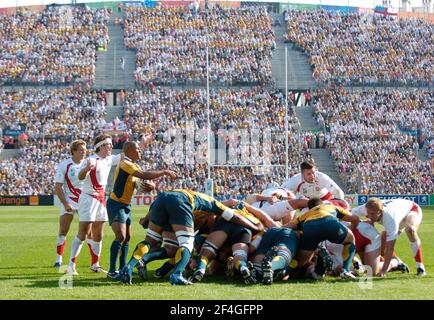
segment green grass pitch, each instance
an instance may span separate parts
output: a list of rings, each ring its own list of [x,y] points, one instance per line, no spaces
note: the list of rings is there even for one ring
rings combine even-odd
[[[201,283],[186,287],[171,286],[166,279],[155,280],[151,274],[162,262],[151,263],[149,267],[150,275],[148,282],[141,282],[139,278],[134,278],[132,287],[108,280],[104,274],[94,274],[89,271],[90,257],[87,246],[84,246],[78,259],[77,271],[81,274],[74,278],[70,289],[60,288],[59,283],[64,275],[51,266],[55,260],[55,243],[58,230],[58,207],[0,207],[0,299],[129,299],[244,299],[248,300],[261,299],[386,299],[434,299],[434,207],[423,207],[424,217],[420,230],[423,248],[424,260],[428,275],[419,279],[415,275],[415,266],[406,235],[402,235],[397,242],[397,253],[411,268],[411,274],[392,273],[383,279],[373,279],[371,288],[367,285],[360,286],[360,282],[347,282],[329,278],[322,282],[305,281],[281,283],[276,283],[271,286],[258,285],[246,286],[241,282],[228,283],[221,277],[214,278],[206,277]],[[130,254],[137,242],[143,239],[144,231],[137,221],[146,212],[146,207],[134,207],[133,212],[133,236],[130,246]],[[106,225],[101,262],[102,266],[108,268],[109,249],[113,236],[111,229]],[[68,261],[71,242],[77,231],[78,219],[75,217],[68,235],[63,262]]]

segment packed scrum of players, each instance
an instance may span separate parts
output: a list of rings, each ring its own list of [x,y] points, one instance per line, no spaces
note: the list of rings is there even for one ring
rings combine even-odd
[[[372,197],[365,205],[350,209],[339,186],[326,175],[318,171],[312,163],[304,162],[300,165],[301,172],[288,179],[280,186],[273,183],[265,190],[247,196],[244,201],[232,200],[220,202],[202,193],[184,189],[178,189],[160,193],[152,204],[147,215],[140,219],[140,224],[147,230],[145,239],[136,245],[127,263],[132,218],[131,201],[134,192],[151,192],[155,187],[153,180],[165,175],[173,179],[180,178],[172,170],[145,171],[136,163],[141,157],[141,150],[152,141],[152,136],[143,136],[140,142],[125,142],[122,154],[112,156],[112,142],[110,136],[100,135],[94,141],[95,153],[86,159],[86,142],[79,140],[72,142],[70,148],[71,157],[59,164],[55,179],[55,191],[61,202],[59,235],[57,241],[57,258],[55,266],[61,266],[66,236],[74,214],[78,212],[79,230],[71,246],[71,256],[66,270],[69,275],[78,275],[75,262],[86,239],[92,258],[90,269],[95,272],[106,272],[99,265],[104,224],[108,221],[115,235],[110,250],[110,267],[106,277],[131,285],[135,267],[140,278],[147,280],[147,264],[152,261],[169,259],[155,271],[155,277],[160,278],[170,273],[169,282],[174,285],[187,285],[201,281],[206,274],[226,273],[228,277],[238,276],[247,284],[271,284],[275,281],[302,278],[323,279],[326,275],[352,279],[367,271],[381,278],[391,271],[409,272],[407,265],[399,259],[394,251],[395,242],[400,233],[406,232],[416,264],[417,276],[426,275],[422,259],[421,243],[417,231],[422,219],[421,207],[406,199],[382,200]],[[112,190],[106,201],[105,190],[111,166],[116,166]],[[375,222],[384,225],[384,231],[380,234],[375,227]]]

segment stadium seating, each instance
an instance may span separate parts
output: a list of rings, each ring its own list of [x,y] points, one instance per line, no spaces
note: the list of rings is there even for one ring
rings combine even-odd
[[[434,31],[431,24],[419,19],[396,19],[386,16],[319,10],[299,11],[291,9],[288,13],[288,33],[285,41],[293,42],[309,55],[310,62],[313,68],[313,78],[321,83],[337,82],[347,85],[371,85],[375,84],[392,85],[426,85],[434,83],[434,68],[432,52],[434,52]]]
[[[275,45],[273,32],[268,14],[264,8],[256,7],[237,9],[222,9],[218,5],[207,11],[203,10],[196,12],[188,8],[164,7],[155,8],[127,7],[124,25],[125,45],[129,48],[137,49],[136,63],[137,67],[135,75],[137,84],[144,85],[150,82],[157,84],[206,84],[206,46],[209,46],[210,81],[224,85],[269,83],[272,77],[270,60],[271,56],[271,51]]]
[[[389,193],[393,194],[418,193],[431,193],[434,188],[434,177],[432,176],[429,162],[419,160],[417,156],[418,143],[417,137],[409,134],[408,127],[415,133],[419,127],[431,133],[432,127],[432,116],[434,108],[434,95],[432,91],[417,90],[413,91],[392,90],[380,91],[348,91],[341,90],[320,90],[314,93],[314,109],[317,117],[321,116],[329,133],[326,138],[328,147],[339,168],[342,178],[347,184],[347,188],[350,193]]]
[[[177,91],[172,89],[156,87],[153,91],[135,90],[127,93],[125,100],[125,121],[129,129],[130,136],[137,137],[140,132],[153,132],[156,136],[156,143],[149,147],[144,156],[147,165],[155,169],[164,165],[179,172],[183,178],[177,181],[164,180],[158,187],[160,191],[172,187],[186,187],[204,191],[204,182],[207,177],[206,158],[191,159],[189,151],[182,152],[182,145],[175,150],[166,148],[169,142],[174,147],[178,141],[185,142],[185,148],[189,147],[187,140],[188,130],[206,128],[207,120],[206,101],[206,91],[202,89]],[[217,147],[220,134],[222,141],[226,141],[221,148],[227,156],[217,157],[218,164],[260,164],[285,165],[284,104],[283,95],[278,92],[271,92],[258,87],[250,90],[211,90],[210,95],[210,112],[211,126]],[[254,166],[250,167],[214,167],[210,173],[215,182],[215,194],[243,194],[264,188],[269,181],[281,181],[285,175],[285,169],[281,167],[260,168]],[[289,145],[290,173],[294,174],[298,169],[298,164],[303,160],[311,158],[304,137],[296,134],[299,124],[297,118],[289,111]],[[260,137],[259,144],[265,146],[262,134],[270,130],[271,144],[269,148],[271,156],[266,163],[260,153],[254,159],[250,158],[256,150],[245,148],[241,136],[249,138],[257,130]],[[191,137],[196,146],[202,144],[206,149],[206,129],[203,131],[196,131],[196,137]],[[229,154],[236,154],[235,158]]]
[[[69,156],[68,143],[75,139],[82,139],[90,143],[101,130],[101,126],[105,123],[104,118],[106,102],[106,93],[98,91],[86,92],[69,88],[62,89],[30,89],[6,92],[0,93],[0,125],[5,129],[18,127],[25,128],[28,138],[21,145],[21,157],[0,161],[0,194],[17,194],[21,195],[36,194],[52,194],[54,189],[54,176],[57,164],[63,159]]]
[[[93,11],[80,6],[53,6],[46,9],[42,12],[23,12],[18,15],[0,16],[0,83],[9,84],[17,83],[44,84],[91,83],[95,78],[95,71],[96,51],[98,47],[106,47],[108,42],[108,30],[106,26],[109,18],[108,12],[105,8]]]

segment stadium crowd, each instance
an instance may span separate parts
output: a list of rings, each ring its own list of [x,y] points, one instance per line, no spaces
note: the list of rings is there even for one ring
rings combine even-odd
[[[202,89],[180,91],[157,87],[153,91],[135,90],[128,92],[125,98],[124,119],[129,129],[129,136],[136,137],[142,132],[155,132],[156,142],[145,153],[146,164],[154,169],[164,164],[169,165],[173,164],[185,179],[174,181],[164,180],[158,188],[164,190],[171,186],[204,190],[204,181],[207,176],[206,158],[201,153],[194,160],[192,155],[198,150],[206,150],[207,123],[206,90]],[[285,113],[283,95],[279,92],[271,92],[257,87],[247,90],[211,90],[210,95],[210,121],[216,145],[224,155],[217,155],[216,161],[220,164],[258,164],[285,165],[285,150],[284,119]],[[211,174],[215,181],[215,194],[243,194],[262,187],[271,181],[279,181],[283,179],[285,170],[281,167],[271,167],[267,169],[255,167],[214,167]],[[310,153],[304,145],[305,137],[296,135],[299,124],[297,118],[289,111],[289,146],[290,172],[294,174],[300,161],[310,158]],[[271,146],[263,144],[269,133]],[[249,149],[245,139],[251,139],[253,148]],[[262,146],[268,154],[256,153]],[[168,143],[172,143],[173,148],[167,148]],[[254,140],[258,139],[257,144],[253,146]],[[194,136],[187,136],[192,132]]]
[[[135,78],[138,84],[145,85],[150,82],[157,84],[205,84],[207,75],[206,64],[206,46],[209,45],[209,77],[211,82],[227,85],[236,84],[257,84],[269,83],[272,78],[271,69],[271,51],[275,45],[275,40],[270,21],[265,8],[256,7],[235,9],[222,8],[216,5],[210,9],[197,11],[187,8],[163,7],[153,8],[127,7],[124,25],[125,45],[129,48],[137,49]]]
[[[318,10],[303,11],[291,10],[287,12],[288,32],[284,41],[293,42],[309,55],[309,59],[312,67],[314,79],[321,82],[338,82],[346,85],[363,83],[368,84],[382,83],[388,85],[420,85],[432,84],[434,80],[434,28],[425,21],[418,19],[396,19],[386,16]]]
[[[0,126],[5,129],[23,129],[27,138],[19,143],[21,155],[17,158],[0,161],[0,194],[18,194],[22,195],[35,194],[52,194],[54,185],[52,180],[46,177],[53,177],[58,163],[68,156],[68,143],[75,139],[82,139],[90,142],[100,131],[101,126],[105,123],[104,119],[106,102],[106,93],[99,91],[82,91],[71,88],[45,89],[40,90],[30,89],[5,92],[0,93]]]
[[[47,83],[54,84],[77,83],[91,83],[95,78],[96,50],[100,47],[106,47],[109,39],[107,25],[109,18],[108,10],[100,9],[93,11],[80,6],[51,6],[40,12],[28,12],[20,11],[18,15],[0,16],[0,83]]]
[[[327,137],[327,144],[341,174],[342,179],[347,183],[348,193],[390,193],[394,194],[419,193],[432,193],[434,189],[434,179],[432,175],[429,162],[419,160],[417,156],[418,143],[416,137],[403,132],[402,127],[423,128],[431,128],[434,109],[434,93],[429,91],[402,91],[398,90],[384,91],[350,91],[341,90],[325,90],[317,91],[314,95],[314,111],[317,117],[321,116],[329,133]]]
[[[22,90],[3,92],[0,98],[1,127],[5,129],[24,129],[26,138],[20,145],[22,156],[12,161],[3,161],[0,165],[3,181],[0,193],[5,194],[51,194],[53,185],[45,178],[54,174],[55,164],[68,155],[65,144],[76,138],[90,142],[105,124],[106,93],[95,91],[82,91],[71,88],[64,89]],[[129,130],[121,137],[114,137],[114,141],[119,148],[127,138],[138,139],[141,133],[151,132],[155,133],[155,142],[145,151],[143,164],[150,168],[165,167],[178,170],[185,179],[176,180],[162,179],[157,190],[164,190],[175,187],[191,188],[203,191],[207,170],[205,154],[200,152],[206,144],[206,91],[202,89],[182,91],[156,87],[152,91],[134,90],[126,93],[124,122]],[[215,145],[220,147],[222,155],[217,154],[218,164],[266,164],[283,166],[285,162],[284,107],[283,95],[279,92],[271,92],[258,87],[250,90],[213,90],[210,95],[210,116]],[[280,181],[284,176],[284,167],[214,167],[211,174],[215,180],[215,191],[217,195],[248,193],[273,181]],[[300,161],[310,157],[307,143],[309,135],[297,135],[298,121],[290,108],[289,127],[289,147],[290,173],[294,174]],[[27,163],[32,163],[29,169],[16,174]],[[190,129],[195,130],[191,142],[187,135]],[[271,146],[267,146],[266,139],[271,139]],[[177,142],[184,143],[179,150]],[[258,152],[262,147],[264,153]]]
[[[54,176],[57,165],[60,161],[68,157],[68,142],[59,140],[46,140],[40,141],[36,144],[29,144],[28,146],[21,148],[21,153],[20,157],[0,161],[0,189],[0,194],[5,195],[26,195],[49,194],[53,194],[53,180],[46,178]]]

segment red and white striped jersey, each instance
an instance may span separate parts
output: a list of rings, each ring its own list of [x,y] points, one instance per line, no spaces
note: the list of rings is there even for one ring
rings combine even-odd
[[[78,164],[73,161],[71,157],[59,163],[56,170],[55,179],[55,183],[62,183],[63,185],[62,187],[65,195],[71,199],[72,201],[77,202],[82,190],[83,183],[84,182],[78,179],[78,175],[83,165],[84,160]]]
[[[342,198],[343,194],[339,186],[327,175],[321,172],[316,172],[316,177],[315,182],[311,183],[304,181],[301,173],[297,174],[282,183],[281,187],[295,192],[296,194],[300,194],[308,198],[318,197],[323,200],[327,200],[331,199],[335,197]],[[342,193],[342,195],[334,194],[335,193]]]
[[[105,190],[110,172],[112,166],[117,165],[120,159],[120,154],[118,155],[111,155],[105,158],[101,158],[97,155],[93,155],[88,158],[94,166],[88,173],[84,181],[82,189],[84,193],[91,195],[98,196],[104,196]],[[82,166],[85,167],[87,162],[87,159]]]

